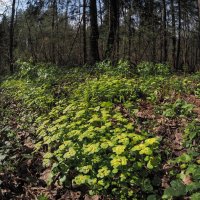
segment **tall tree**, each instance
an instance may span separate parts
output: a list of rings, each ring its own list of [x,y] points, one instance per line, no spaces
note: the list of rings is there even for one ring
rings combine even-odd
[[[177,50],[176,65],[176,70],[181,70],[180,61],[181,43],[181,32],[182,26],[181,22],[182,12],[181,4],[181,0],[178,0],[178,39]]]
[[[99,34],[98,26],[97,15],[97,7],[96,0],[90,0],[90,6],[89,4],[90,10],[89,8],[90,12],[90,26],[91,30],[90,37],[90,50],[91,60],[91,64],[93,64],[98,61],[100,60],[99,55],[99,50],[98,46]]]
[[[128,60],[131,61],[131,53],[132,39],[132,2],[129,2],[129,6],[128,9],[129,7],[128,12]]]
[[[164,32],[163,36],[164,44],[163,42],[164,46],[164,56],[163,61],[165,62],[167,61],[168,53],[168,48],[167,44],[168,46],[167,39],[167,12],[166,5],[167,7],[166,2],[166,0],[162,0],[163,12],[163,28]]]
[[[111,58],[111,57],[114,53],[117,37],[118,26],[119,22],[119,0],[110,0],[109,3],[109,33],[107,42],[106,55],[107,58]]]
[[[148,5],[149,11],[150,20],[152,33],[153,38],[152,39],[152,49],[151,60],[152,62],[156,62],[156,34],[157,36],[156,32],[156,28],[155,13],[155,0],[150,0]]]
[[[176,66],[176,26],[175,15],[174,0],[170,0],[171,7],[171,11],[172,25],[172,53],[173,67],[175,70]]]
[[[87,60],[87,45],[86,30],[86,7],[87,5],[86,2],[87,4],[86,0],[83,0],[83,63],[86,64]]]
[[[1,43],[0,48],[1,66],[10,66],[10,71],[14,71],[13,67],[14,57],[19,57],[25,60],[32,58],[40,62],[53,62],[59,65],[79,65],[89,62],[94,63],[102,57],[114,60],[128,58],[131,62],[138,63],[142,61],[161,62],[169,62],[175,69],[180,70],[186,64],[191,72],[192,71],[200,66],[200,11],[196,11],[200,4],[200,0],[160,0],[122,0],[74,0],[60,1],[56,0],[44,1],[38,1],[32,0],[27,2],[27,8],[21,9],[15,15],[16,0],[12,0],[12,10],[6,24],[3,29],[5,31],[4,38],[0,38]],[[4,21],[1,15],[5,13],[0,13],[1,18],[0,23]],[[87,17],[90,21],[87,25]]]
[[[200,0],[198,0],[197,4],[198,2],[198,15],[199,25],[198,25],[199,39],[198,37],[199,41],[198,43],[199,45],[198,44],[199,51],[198,49],[199,54],[198,52],[198,57],[197,61],[200,67]]]
[[[57,21],[57,0],[53,0],[52,5],[52,20],[51,35],[51,52],[52,62],[55,63],[56,63],[56,39],[55,41],[56,36],[56,34],[55,36],[56,30],[55,30],[57,23],[56,25]]]
[[[13,0],[12,3],[12,10],[11,14],[10,29],[10,39],[9,52],[9,56],[10,68],[10,72],[13,73],[14,73],[14,64],[13,51],[14,47],[13,49],[14,45],[14,26],[15,12],[15,8],[16,0]]]

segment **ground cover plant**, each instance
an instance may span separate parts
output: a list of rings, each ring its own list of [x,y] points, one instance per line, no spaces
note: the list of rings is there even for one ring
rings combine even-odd
[[[113,199],[189,199],[196,200],[200,198],[200,152],[199,145],[200,123],[200,74],[171,75],[169,65],[156,64],[144,62],[133,68],[125,61],[121,61],[114,66],[109,62],[100,63],[93,67],[61,68],[45,64],[34,64],[26,62],[18,62],[19,69],[17,73],[4,79],[1,83],[1,96],[0,100],[1,110],[0,135],[1,139],[0,148],[0,186],[2,190],[0,194],[2,199],[16,198],[55,199],[92,199],[96,198]]]

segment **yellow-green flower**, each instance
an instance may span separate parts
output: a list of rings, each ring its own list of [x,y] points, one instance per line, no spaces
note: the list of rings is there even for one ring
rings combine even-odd
[[[154,137],[156,138],[150,138],[146,140],[145,139],[145,144],[148,145],[152,145],[156,143],[158,143],[158,138]]]
[[[64,154],[64,158],[68,158],[72,157],[76,155],[76,153],[75,149],[71,147],[72,148],[69,148],[68,152]]]
[[[146,146],[145,144],[140,144],[135,146],[130,150],[135,151],[139,151],[147,147]]]
[[[114,160],[111,160],[111,167],[112,165],[115,169],[116,168],[120,166],[124,166],[127,165],[127,158],[123,156],[124,157],[117,156],[112,159]]]
[[[92,171],[92,166],[91,165],[87,165],[87,166],[82,167],[78,169],[79,171],[85,174],[87,174],[91,169]]]
[[[102,178],[108,176],[110,173],[110,169],[109,171],[108,167],[105,166],[100,169],[98,171],[97,177]]]
[[[90,177],[86,175],[79,175],[75,177],[74,182],[78,185],[84,184],[88,181]]]
[[[123,181],[127,180],[126,179],[126,176],[123,174],[120,175],[120,180]]]
[[[152,155],[153,152],[152,151],[149,147],[147,147],[143,149],[139,152],[140,155],[144,155],[142,154],[147,155]]]
[[[84,152],[84,153],[88,154],[92,154],[98,152],[99,150],[99,143],[95,143],[97,144],[91,144],[87,145],[83,148]]]
[[[114,152],[118,155],[122,154],[124,151],[126,147],[127,146],[121,145],[119,145],[117,146],[112,149],[113,151]]]

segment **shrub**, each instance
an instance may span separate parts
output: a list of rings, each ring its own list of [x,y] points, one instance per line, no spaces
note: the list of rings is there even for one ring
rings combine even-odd
[[[173,104],[169,103],[164,104],[163,108],[164,112],[163,110],[163,115],[170,118],[181,117],[187,116],[191,116],[192,112],[192,111],[194,107],[192,104],[188,104],[188,103],[180,99],[177,99]]]
[[[144,62],[140,63],[137,67],[137,73],[142,76],[147,76],[151,75],[155,76],[156,75],[160,75],[164,76],[169,75],[170,71],[170,69],[168,65],[164,64],[156,64],[149,62]]]
[[[132,74],[130,68],[130,66],[128,62],[129,61],[121,60],[116,64],[118,65],[113,66],[111,62],[112,61],[106,61],[98,63],[96,67],[97,67],[97,71],[101,73],[99,74],[105,74],[113,76],[113,75],[115,76],[119,76],[126,77],[131,75]]]
[[[42,83],[52,82],[62,74],[60,69],[57,67],[50,65],[40,63],[35,65],[31,63],[18,61],[17,63],[19,67],[18,73],[16,74],[17,78],[29,81],[29,82],[33,81],[37,83],[39,82]]]

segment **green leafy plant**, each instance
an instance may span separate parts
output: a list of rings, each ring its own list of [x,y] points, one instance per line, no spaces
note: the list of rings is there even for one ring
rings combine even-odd
[[[113,66],[111,62],[112,61],[107,61],[101,62],[96,65],[96,68],[98,72],[112,76],[116,76],[127,77],[131,75],[132,74],[130,69],[130,65],[129,65],[128,61],[124,60],[119,60],[119,61],[116,66]]]
[[[169,75],[170,71],[170,69],[168,65],[164,64],[156,64],[149,62],[144,62],[140,63],[137,67],[137,73],[142,76],[147,76],[151,75],[155,76],[156,75],[160,75],[164,76]]]
[[[173,164],[178,165],[179,169],[180,167],[179,173],[176,173],[176,177],[172,178],[175,179],[171,181],[171,186],[164,191],[163,199],[172,199],[172,197],[183,197],[187,195],[191,197],[191,199],[195,199],[199,194],[198,192],[200,188],[200,172],[199,161],[198,159],[199,153],[190,151],[189,153],[184,153],[180,156],[170,162]]]
[[[184,135],[184,143],[186,147],[197,147],[197,151],[199,149],[200,141],[199,143],[200,131],[200,123],[198,121],[194,121],[189,124],[188,125],[185,130]]]
[[[69,101],[67,106],[62,103],[56,107],[54,107],[47,117],[37,119],[41,124],[38,130],[38,134],[42,140],[38,144],[38,149],[43,144],[49,145],[49,150],[44,157],[44,164],[54,163],[52,171],[55,175],[61,170],[63,174],[61,181],[65,180],[63,184],[68,184],[69,179],[63,179],[64,176],[69,177],[69,174],[73,168],[74,177],[70,180],[76,185],[86,185],[91,194],[100,194],[118,196],[122,199],[128,196],[133,197],[138,196],[136,191],[140,190],[147,194],[153,192],[153,186],[148,176],[158,170],[161,159],[159,153],[158,155],[160,138],[146,132],[137,133],[134,129],[134,124],[129,121],[123,114],[120,107],[123,103],[132,101],[133,105],[136,98],[137,100],[137,95],[134,89],[135,82],[124,79],[119,80],[115,77],[110,78],[103,76],[98,80],[91,80],[86,83],[79,86],[72,97]]]
[[[37,200],[48,200],[48,196],[47,198],[45,194],[44,196],[43,194],[39,196],[38,195]]]
[[[199,164],[198,149],[199,126],[197,120],[192,121],[185,129],[183,144],[187,152],[172,161],[173,168],[171,172],[171,186],[162,193],[161,184],[161,179],[158,174],[162,171],[162,159],[167,157],[160,149],[160,138],[154,132],[154,124],[156,120],[149,120],[143,127],[134,112],[141,110],[141,105],[150,105],[151,109],[158,105],[162,105],[159,113],[174,120],[183,117],[187,120],[196,116],[192,114],[193,106],[178,98],[174,103],[161,103],[170,102],[182,93],[193,94],[195,90],[197,95],[198,90],[199,74],[188,76],[169,76],[169,67],[164,65],[147,63],[138,67],[138,73],[134,75],[127,62],[121,60],[115,67],[109,62],[98,63],[96,67],[69,68],[64,73],[56,67],[50,65],[25,63],[20,64],[19,72],[9,78],[1,84],[1,90],[7,94],[7,99],[13,99],[21,105],[22,109],[16,118],[20,131],[29,130],[33,135],[37,134],[37,143],[34,147],[38,150],[45,147],[44,164],[52,168],[48,183],[58,179],[57,184],[75,187],[84,185],[87,193],[93,194],[102,194],[106,197],[121,199],[146,199],[151,200],[163,198],[168,199],[188,197],[195,200],[199,194],[199,173],[198,168]],[[16,134],[10,126],[3,126],[3,134],[10,140],[15,141]],[[2,167],[9,156],[4,157],[4,151],[0,147]],[[5,111],[3,106],[0,113],[11,115],[12,110]],[[3,124],[7,124],[11,120],[3,116]],[[185,185],[185,179],[191,177],[191,182]],[[149,130],[148,122],[152,124]]]
[[[56,174],[58,168],[68,175],[70,169],[74,169],[76,175],[73,179],[73,184],[81,185],[83,184],[88,186],[91,194],[109,194],[108,191],[113,191],[110,193],[114,196],[132,196],[136,195],[133,191],[138,187],[148,192],[153,190],[150,179],[148,179],[148,175],[158,168],[160,162],[160,158],[157,154],[159,145],[159,138],[154,137],[150,134],[144,132],[139,134],[134,131],[133,126],[127,119],[123,117],[119,110],[112,107],[112,103],[106,102],[102,102],[101,106],[88,108],[83,105],[75,106],[74,104],[70,104],[64,111],[64,115],[53,121],[52,126],[49,126],[45,134],[46,124],[41,125],[39,133],[44,139],[42,143],[45,143],[51,146],[57,146],[56,150],[49,152],[44,156],[46,164],[50,163],[52,158],[55,157],[58,162],[56,166],[53,170]],[[134,177],[130,175],[134,173]]]
[[[192,113],[192,111],[194,107],[192,104],[189,104],[184,101],[180,99],[179,99],[177,100],[176,101],[176,102],[172,104],[168,103],[164,104],[163,108],[164,112],[163,110],[163,115],[167,117],[172,118],[179,116],[182,117],[186,116],[190,116]]]

